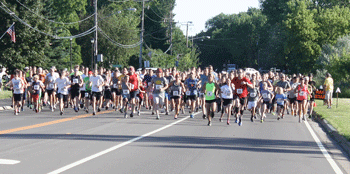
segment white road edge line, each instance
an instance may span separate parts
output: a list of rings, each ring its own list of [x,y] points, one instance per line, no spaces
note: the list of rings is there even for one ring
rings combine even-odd
[[[0,160],[0,165],[12,165],[20,163],[20,161],[15,160],[1,159]]]
[[[185,120],[189,118],[189,116],[186,117],[181,119],[158,129],[145,134],[122,143],[100,152],[75,162],[58,169],[53,171],[47,174],[58,174],[77,166],[84,163],[101,156],[111,152],[117,149],[144,138],[161,131],[168,128]],[[193,114],[196,115],[202,112],[197,112],[199,113]]]
[[[329,154],[325,148],[322,143],[317,136],[307,121],[305,121],[305,124],[312,136],[314,140],[317,144],[319,148],[335,172],[337,174],[343,174],[342,170],[341,170]]]

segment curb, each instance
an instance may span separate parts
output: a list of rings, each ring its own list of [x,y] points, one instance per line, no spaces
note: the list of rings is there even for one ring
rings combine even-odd
[[[330,135],[330,138],[331,136],[333,140],[335,140],[338,145],[344,150],[348,157],[350,157],[350,142],[337,131],[337,130],[318,114],[314,112],[313,117],[314,115],[314,121],[318,122],[328,135]]]
[[[12,110],[14,109],[10,106],[1,106],[0,109],[0,111],[7,110]]]

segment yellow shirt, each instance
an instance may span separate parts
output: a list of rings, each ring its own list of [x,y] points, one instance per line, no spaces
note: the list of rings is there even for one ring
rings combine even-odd
[[[326,87],[326,91],[333,91],[334,90],[333,79],[330,77],[329,77],[325,79],[325,83],[324,84]]]

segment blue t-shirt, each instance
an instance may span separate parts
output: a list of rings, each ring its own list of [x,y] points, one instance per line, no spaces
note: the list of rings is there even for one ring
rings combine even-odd
[[[199,80],[197,79],[192,79],[190,78],[185,81],[185,85],[186,85],[190,92],[190,96],[197,95],[198,91],[197,92],[197,87]],[[186,95],[188,95],[187,93]]]
[[[204,86],[207,81],[208,83],[208,76],[207,76],[203,74],[200,75],[201,85]]]
[[[288,97],[284,94],[276,94],[275,98],[278,105],[284,105],[284,100],[288,99],[286,98]]]

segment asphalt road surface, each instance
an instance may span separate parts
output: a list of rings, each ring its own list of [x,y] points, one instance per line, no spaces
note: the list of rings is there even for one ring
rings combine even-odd
[[[231,125],[218,121],[219,114],[217,112],[211,127],[207,126],[207,120],[202,120],[202,113],[198,113],[192,120],[188,114],[181,114],[177,120],[173,119],[174,112],[167,116],[161,113],[161,119],[157,121],[150,111],[143,109],[140,116],[125,119],[121,113],[110,110],[101,112],[94,116],[81,111],[77,114],[71,109],[66,110],[66,115],[60,116],[58,111],[52,113],[45,107],[43,112],[36,114],[28,109],[15,117],[12,111],[0,111],[0,173],[32,173],[36,174],[45,173],[180,173],[295,173],[348,173],[349,169],[340,165],[339,158],[344,164],[344,154],[340,151],[329,153],[332,149],[324,149],[323,145],[307,122],[299,123],[297,117],[286,115],[284,119],[278,121],[276,117],[268,114],[264,124],[258,121],[250,122],[250,116],[246,110],[243,125],[239,127],[231,118]]]

